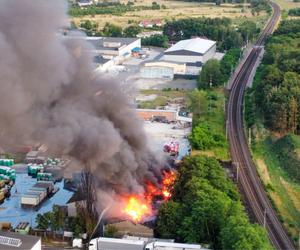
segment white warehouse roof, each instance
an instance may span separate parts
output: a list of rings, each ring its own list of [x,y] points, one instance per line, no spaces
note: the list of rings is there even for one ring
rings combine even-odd
[[[216,44],[216,42],[211,40],[199,38],[191,38],[193,39],[182,40],[178,42],[174,45],[165,51],[165,54],[176,54],[173,52],[180,51],[187,51],[203,55],[204,54],[212,47]]]

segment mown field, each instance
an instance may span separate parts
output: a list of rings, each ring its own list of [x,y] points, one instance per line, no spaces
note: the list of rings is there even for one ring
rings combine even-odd
[[[246,7],[244,10],[242,5],[226,4],[219,6],[209,3],[203,3],[160,0],[156,3],[165,5],[167,9],[151,10],[153,9],[127,12],[120,15],[105,14],[101,15],[74,17],[72,19],[78,27],[83,20],[90,20],[98,24],[100,29],[108,22],[122,27],[123,28],[133,23],[138,23],[142,20],[149,19],[160,19],[164,21],[175,19],[180,19],[190,17],[209,17],[213,18],[220,17],[227,17],[233,19],[237,24],[245,20],[251,20],[256,21],[261,27],[266,19],[266,13],[262,13],[258,15],[253,16],[250,9]],[[134,2],[134,6],[150,6],[153,1],[149,0],[143,1],[138,0]]]

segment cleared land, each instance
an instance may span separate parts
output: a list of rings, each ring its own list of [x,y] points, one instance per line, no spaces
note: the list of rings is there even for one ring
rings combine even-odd
[[[280,215],[282,221],[295,242],[297,242],[300,228],[300,185],[295,183],[291,181],[287,174],[281,167],[276,156],[272,147],[272,143],[270,139],[264,141],[258,142],[253,150],[254,156],[259,174],[262,180],[271,199]]]
[[[166,9],[154,10],[146,10],[127,12],[120,16],[103,14],[105,15],[86,16],[78,17],[72,19],[78,26],[82,20],[90,20],[98,24],[100,30],[105,24],[107,22],[124,27],[131,25],[128,23],[138,23],[142,20],[149,19],[161,19],[164,21],[175,19],[180,19],[190,17],[208,17],[212,18],[221,17],[226,17],[230,18],[234,20],[234,22],[238,23],[244,20],[253,20],[262,25],[266,19],[266,14],[262,13],[258,16],[253,16],[250,9],[248,8],[243,9],[242,5],[225,4],[220,6],[216,6],[215,4],[191,2],[171,1],[161,0],[157,1],[160,5],[164,4],[166,7]],[[136,6],[140,5],[147,6],[151,6],[152,0],[147,0],[145,1],[140,1],[134,2]]]

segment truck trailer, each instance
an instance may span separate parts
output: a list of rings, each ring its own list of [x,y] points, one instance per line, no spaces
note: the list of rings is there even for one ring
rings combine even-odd
[[[203,250],[206,248],[202,248],[201,245],[195,244],[186,244],[170,242],[169,240],[163,241],[165,240],[150,239],[152,238],[146,239],[148,238],[138,239],[125,239],[107,238],[102,237],[96,238],[91,240],[89,244],[89,250]]]
[[[101,238],[96,238],[91,240],[89,244],[89,250],[145,250],[145,248],[146,242],[142,240],[129,240],[112,238],[108,238],[100,237]]]

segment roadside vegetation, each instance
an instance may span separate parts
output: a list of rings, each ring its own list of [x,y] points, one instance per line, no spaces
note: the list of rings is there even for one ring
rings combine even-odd
[[[297,242],[300,228],[300,159],[299,155],[300,149],[300,53],[299,45],[300,37],[300,20],[283,20],[276,31],[266,44],[266,51],[261,66],[259,67],[254,80],[253,88],[247,91],[245,102],[245,115],[247,126],[251,131],[252,143],[252,150],[254,154],[258,170],[267,191],[280,215],[283,222],[292,238]]]
[[[164,26],[163,30],[165,35],[168,36],[169,40],[178,41],[184,39],[189,39],[193,36],[207,37],[207,38],[212,40],[217,41],[217,46],[220,51],[226,51],[232,48],[239,48],[258,34],[259,34],[260,30],[253,21],[246,21],[242,23],[237,27],[234,26],[230,18],[225,18],[186,18],[188,19],[183,19],[167,22]]]

